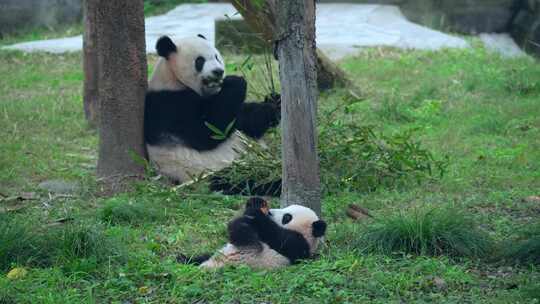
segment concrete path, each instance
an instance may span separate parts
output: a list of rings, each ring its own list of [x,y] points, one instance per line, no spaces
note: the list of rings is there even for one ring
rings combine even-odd
[[[390,46],[408,49],[422,49],[435,50],[443,48],[463,48],[468,47],[468,43],[462,38],[453,36],[409,22],[402,14],[398,7],[389,5],[374,5],[344,4],[318,4],[317,9],[317,44],[335,61],[356,53],[363,47],[378,46]],[[201,33],[214,42],[214,20],[220,18],[241,18],[231,4],[221,3],[211,3],[207,4],[189,4],[181,5],[164,15],[146,18],[146,40],[148,53],[153,53],[156,40],[162,35],[168,35],[172,37],[192,36]],[[80,51],[82,47],[82,36],[68,38],[26,42],[4,47],[8,49],[15,49],[28,52],[41,51],[57,53]],[[494,39],[496,45],[500,41],[507,44],[508,40]],[[505,48],[504,46],[493,47],[495,50]]]

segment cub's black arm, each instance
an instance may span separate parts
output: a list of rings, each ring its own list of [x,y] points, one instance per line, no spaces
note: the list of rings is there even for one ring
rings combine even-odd
[[[261,246],[260,240],[257,232],[251,224],[251,219],[245,216],[242,216],[229,222],[228,227],[229,242],[236,246]]]

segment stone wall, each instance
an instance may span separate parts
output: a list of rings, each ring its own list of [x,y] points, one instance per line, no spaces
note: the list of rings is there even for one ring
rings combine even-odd
[[[67,24],[82,21],[82,0],[0,0],[0,35],[7,33],[15,32],[23,28],[44,27],[53,27],[62,24]]]

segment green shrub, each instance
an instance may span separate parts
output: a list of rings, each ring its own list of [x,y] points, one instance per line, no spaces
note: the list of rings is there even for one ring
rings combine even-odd
[[[43,251],[37,244],[39,240],[38,236],[32,233],[29,223],[18,218],[12,218],[7,215],[0,215],[0,271],[5,271],[9,269],[12,264],[24,264],[36,259],[41,260],[43,257]]]
[[[69,223],[55,227],[39,226],[32,222],[25,219],[3,216],[0,220],[0,271],[7,271],[14,265],[37,266],[41,267],[58,266],[71,266],[79,264],[84,260],[87,265],[91,265],[92,269],[103,263],[119,260],[125,255],[121,242],[106,235],[104,228],[99,223]],[[91,270],[87,266],[84,270]]]
[[[540,265],[540,223],[537,223],[529,227],[520,230],[517,238],[508,242],[504,247],[505,248],[504,255],[504,259],[526,265],[531,264]]]
[[[492,249],[492,243],[488,235],[480,230],[463,212],[449,208],[424,208],[416,209],[378,218],[374,223],[368,226],[365,232],[360,236],[357,244],[358,248],[371,252],[376,252],[388,254],[399,253],[404,253],[418,255],[446,255],[454,257],[486,257]]]
[[[419,183],[428,179],[443,176],[448,165],[448,159],[437,159],[414,138],[415,133],[411,130],[405,132],[388,135],[377,132],[373,126],[361,126],[355,120],[322,119],[319,128],[319,152],[321,171],[321,183],[325,192],[331,194],[340,191],[369,192],[381,187],[393,188],[403,185],[411,181]],[[277,180],[281,177],[280,139],[277,134],[271,134],[267,139],[268,148],[263,148],[254,143],[250,145],[246,154],[229,168],[216,174],[221,180],[225,180],[234,185],[240,185],[243,180],[257,181],[250,185],[252,189],[266,183]],[[250,195],[250,189],[246,189],[246,194]]]

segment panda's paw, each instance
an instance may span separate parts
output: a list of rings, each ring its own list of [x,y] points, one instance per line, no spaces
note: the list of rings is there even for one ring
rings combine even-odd
[[[237,90],[247,90],[247,83],[245,79],[243,77],[234,75],[228,75],[230,76],[226,76],[223,80],[223,88],[233,88]]]
[[[269,206],[267,201],[261,198],[257,197],[254,197],[247,200],[245,208],[245,215],[250,216],[256,217],[261,215],[264,216],[268,215],[269,211]]]
[[[280,94],[276,92],[273,92],[265,96],[264,101],[264,103],[268,103],[274,105],[279,108],[281,107],[281,96]]]

